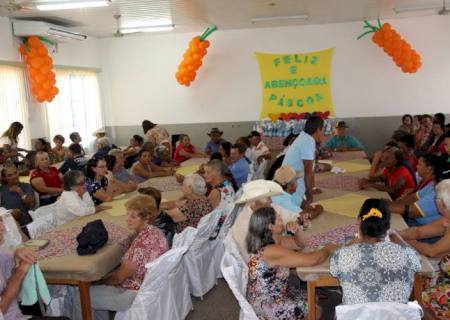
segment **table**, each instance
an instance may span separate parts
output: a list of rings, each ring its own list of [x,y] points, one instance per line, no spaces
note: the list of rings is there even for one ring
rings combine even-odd
[[[87,256],[70,255],[59,257],[51,257],[38,261],[48,284],[74,285],[79,287],[82,316],[84,320],[91,320],[91,315],[90,294],[89,290],[91,282],[99,280],[118,265],[125,251],[119,244],[112,244],[101,248],[96,254]],[[121,209],[125,212],[123,205],[125,201],[138,193],[133,191],[122,198],[108,202],[103,203],[103,206],[107,206],[111,207],[100,212],[90,216],[82,217],[76,219],[55,229],[63,229],[78,226],[82,226],[91,221],[98,219],[113,222],[121,226],[126,227],[125,215],[111,215],[112,211]],[[166,201],[178,199],[182,194],[180,190],[176,190],[162,193],[162,198]]]
[[[340,285],[336,278],[332,277],[329,271],[329,259],[319,265],[311,267],[300,267],[296,268],[296,272],[301,279],[307,282],[308,316],[308,320],[315,320],[316,305],[315,304],[315,287],[336,287]],[[325,211],[314,220],[311,228],[305,231],[306,235],[312,235],[328,231],[337,227],[342,227],[354,223],[357,219]],[[434,270],[430,262],[426,257],[421,256],[422,270],[416,276],[414,287],[414,297],[420,304],[424,277],[432,274]],[[348,194],[350,191],[340,189],[326,188],[322,188],[322,193],[314,196],[314,201],[320,201],[334,198]],[[387,193],[374,190],[360,190],[350,192],[352,193],[368,197],[390,199]],[[407,226],[400,214],[393,214],[391,217],[391,226],[395,229],[405,229]],[[335,174],[329,173],[316,174],[316,181],[320,181],[324,179],[331,178]],[[342,176],[349,175],[360,177],[367,176],[367,170],[362,170],[357,172],[342,174]],[[367,162],[367,160],[360,159],[358,160],[351,160],[351,162],[360,163]]]

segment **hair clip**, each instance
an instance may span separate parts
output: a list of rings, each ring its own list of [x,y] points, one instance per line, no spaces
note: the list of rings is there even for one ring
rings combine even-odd
[[[375,208],[371,208],[369,212],[366,214],[362,216],[362,221],[364,221],[369,218],[372,217],[377,217],[381,219],[383,216],[382,212],[379,209]]]

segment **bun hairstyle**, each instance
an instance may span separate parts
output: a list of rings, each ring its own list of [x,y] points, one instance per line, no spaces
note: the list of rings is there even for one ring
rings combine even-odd
[[[361,220],[360,227],[361,234],[367,236],[374,238],[383,238],[386,234],[390,227],[390,218],[391,214],[388,205],[386,201],[382,199],[375,199],[367,199],[363,204],[360,210],[358,217]]]

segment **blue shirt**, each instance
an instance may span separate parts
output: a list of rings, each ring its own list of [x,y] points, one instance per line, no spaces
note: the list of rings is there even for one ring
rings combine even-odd
[[[302,131],[292,144],[287,152],[283,161],[282,165],[290,165],[296,172],[304,175],[304,167],[303,160],[314,160],[315,156],[316,142],[312,136]]]
[[[250,173],[250,167],[245,157],[243,157],[229,166],[229,168],[239,188],[241,187],[241,185],[247,181],[249,173]]]
[[[114,173],[113,174],[114,178],[115,178],[120,181],[124,183],[128,183],[131,179],[132,178],[129,172],[122,166],[118,172]]]
[[[362,144],[354,137],[350,135],[346,135],[342,138],[338,136],[334,136],[324,143],[324,147],[328,148],[333,149],[345,146],[345,147],[350,148],[348,149],[355,148],[364,149]]]
[[[294,195],[286,192],[282,192],[284,193],[276,196],[272,196],[272,203],[276,204],[286,209],[296,213],[302,212],[302,209],[298,206]]]
[[[218,143],[214,143],[212,140],[208,141],[208,142],[205,148],[205,152],[211,151],[211,153],[219,152],[220,145],[224,142],[226,142],[226,140],[222,139],[220,139]]]
[[[422,217],[414,219],[415,225],[422,226],[430,223],[442,217],[436,205],[436,192],[434,186],[430,183],[425,187],[416,194],[419,196],[419,200],[414,203],[415,207],[421,212]],[[422,197],[419,195],[420,191],[422,191]]]
[[[20,223],[21,226],[28,224],[32,221],[29,215],[28,210],[29,210],[25,203],[21,198],[19,194],[14,192],[10,192],[7,184],[0,186],[1,200],[1,206],[7,209],[20,209],[21,213],[22,213]],[[34,192],[30,184],[26,183],[19,183],[18,185],[22,190],[25,193],[30,196],[34,196]]]

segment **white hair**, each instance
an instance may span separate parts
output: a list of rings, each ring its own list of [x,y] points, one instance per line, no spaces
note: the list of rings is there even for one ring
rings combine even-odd
[[[446,209],[450,209],[450,179],[445,179],[436,185],[435,190],[436,188],[436,198],[441,200],[443,203]]]
[[[192,174],[187,176],[186,176],[184,180],[184,185],[191,187],[191,188],[193,192],[194,193],[198,195],[205,195],[207,191],[206,184],[206,183],[202,176],[198,174]]]
[[[97,144],[101,145],[103,147],[109,147],[111,144],[109,138],[105,137],[104,137],[97,139]]]
[[[122,150],[117,148],[118,149],[111,149],[108,153],[108,155],[112,156],[116,156],[120,154],[124,155],[123,154],[123,151]]]

